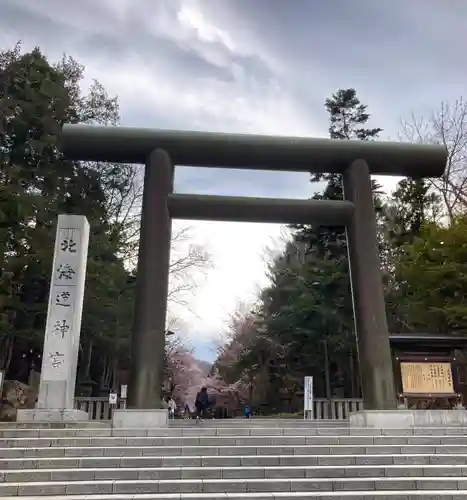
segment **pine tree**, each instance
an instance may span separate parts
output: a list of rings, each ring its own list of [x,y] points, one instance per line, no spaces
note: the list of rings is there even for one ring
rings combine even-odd
[[[263,388],[269,407],[274,406],[279,409],[281,405],[281,394],[296,394],[300,392],[304,375],[314,375],[316,394],[322,397],[326,395],[324,364],[326,346],[330,356],[330,376],[332,389],[343,388],[346,397],[359,395],[352,304],[350,286],[345,228],[329,228],[310,225],[297,228],[293,240],[287,244],[283,253],[275,258],[269,268],[270,285],[262,291],[260,310],[261,328],[273,349],[266,353],[256,334],[252,336],[252,343],[239,359],[226,368],[234,378],[242,371],[253,365],[268,367],[266,375],[268,382]],[[337,91],[325,104],[330,116],[330,137],[337,140],[370,140],[378,136],[381,129],[365,128],[369,118],[366,106],[362,105],[356,96],[355,89]],[[342,200],[343,196],[341,174],[322,174],[312,176],[312,183],[326,181],[324,192],[313,195],[314,199]],[[373,188],[378,192],[378,186],[374,183]]]
[[[441,201],[439,196],[431,190],[427,181],[423,179],[414,179],[408,178],[400,181],[392,195],[391,201],[385,205],[384,209],[388,232],[388,239],[391,247],[400,247],[406,243],[411,243],[415,237],[419,235],[423,226],[426,222],[430,222],[437,218],[441,210]]]
[[[306,265],[315,269],[315,277],[313,294],[321,297],[322,335],[329,338],[330,345],[340,345],[344,358],[349,355],[344,352],[351,352],[348,367],[348,378],[352,388],[350,392],[354,393],[357,386],[355,372],[356,346],[353,328],[353,309],[351,295],[345,227],[327,227],[310,225],[300,227],[296,234],[296,239],[307,245],[308,261]],[[354,89],[340,89],[324,102],[330,117],[329,135],[332,140],[374,140],[383,129],[367,127],[370,116],[365,105],[360,102]],[[314,194],[313,199],[343,200],[342,175],[334,173],[312,174],[311,183],[327,181],[323,194]],[[375,208],[378,213],[382,210],[382,204],[379,185],[373,180],[372,185],[375,196]],[[330,349],[331,358],[338,363],[345,360]],[[334,342],[331,337],[335,337]]]
[[[342,140],[371,140],[377,138],[382,130],[381,128],[369,128],[365,127],[370,117],[366,105],[363,105],[357,97],[355,89],[340,89],[325,101],[325,107],[330,116],[329,134],[331,139]],[[330,250],[336,257],[346,254],[345,228],[333,228],[317,227],[312,226],[300,226],[297,235],[297,239],[308,242],[310,246],[324,247],[327,254]],[[318,173],[311,176],[312,183],[328,181],[322,194],[315,194],[312,199],[343,200],[342,175],[334,173]],[[383,206],[380,196],[380,186],[373,181],[373,190],[375,194],[375,208],[379,212]]]

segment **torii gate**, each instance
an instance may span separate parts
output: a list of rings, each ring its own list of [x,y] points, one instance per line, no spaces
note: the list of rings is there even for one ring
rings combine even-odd
[[[224,221],[315,224],[346,226],[354,313],[364,404],[365,409],[390,410],[396,407],[391,357],[378,249],[376,220],[373,204],[370,174],[417,177],[439,177],[444,173],[448,153],[444,146],[388,142],[342,141],[328,139],[281,137],[178,131],[66,124],[63,128],[61,143],[65,157],[72,160],[116,162],[145,164],[134,327],[133,327],[128,407],[141,410],[161,408],[160,389],[162,385],[172,218]],[[174,166],[178,164],[187,166],[337,173],[343,174],[344,201],[328,201],[173,194]]]

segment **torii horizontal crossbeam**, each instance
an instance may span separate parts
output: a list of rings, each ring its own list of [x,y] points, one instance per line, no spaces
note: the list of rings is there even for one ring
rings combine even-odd
[[[329,226],[344,226],[349,223],[355,208],[353,203],[346,201],[314,200],[306,200],[240,197],[186,194],[170,194],[167,201],[170,215],[174,218],[189,220],[200,220],[215,221],[276,223],[287,224],[313,224]]]
[[[419,177],[437,177],[443,175],[448,153],[444,146],[395,142],[324,139],[214,133],[190,131],[165,130],[74,124],[64,124],[61,140],[62,150],[67,158],[77,160],[100,161],[130,163],[145,163],[149,154],[157,148],[167,151],[175,165],[285,171],[326,172],[343,173],[354,160],[359,159],[366,161],[372,174]]]

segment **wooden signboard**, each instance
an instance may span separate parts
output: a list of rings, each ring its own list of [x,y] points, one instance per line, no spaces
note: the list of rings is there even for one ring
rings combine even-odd
[[[451,363],[447,362],[400,362],[403,393],[406,395],[415,394],[420,395],[424,394],[429,395],[449,395],[455,393],[453,383]]]

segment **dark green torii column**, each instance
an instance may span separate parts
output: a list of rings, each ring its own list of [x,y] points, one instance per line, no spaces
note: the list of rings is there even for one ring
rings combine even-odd
[[[224,220],[253,222],[314,223],[339,226],[346,225],[356,332],[365,409],[394,409],[396,403],[388,332],[377,242],[376,226],[371,187],[370,174],[418,177],[439,177],[444,173],[448,152],[444,146],[386,142],[340,141],[325,139],[262,136],[79,125],[64,125],[61,138],[62,148],[66,158],[76,160],[101,161],[145,164],[145,173],[134,329],[132,333],[132,358],[128,406],[140,409],[160,408],[160,390],[162,383],[169,265],[171,217],[206,220]],[[209,167],[343,173],[345,202],[318,202],[311,200],[289,200],[173,194],[173,165]]]

